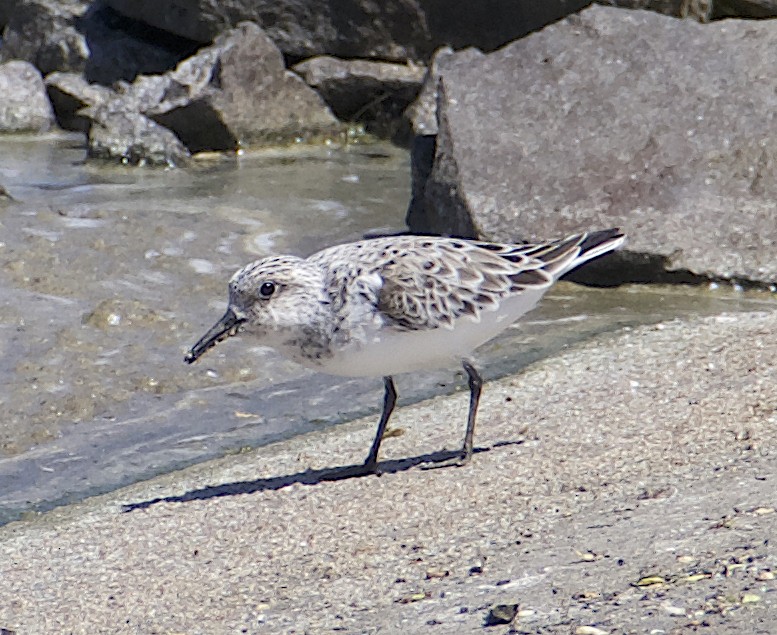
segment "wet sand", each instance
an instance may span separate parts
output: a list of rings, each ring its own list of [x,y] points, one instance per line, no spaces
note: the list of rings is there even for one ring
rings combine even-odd
[[[464,468],[419,469],[420,460],[441,460],[462,441],[467,397],[463,392],[398,410],[382,454],[383,475],[347,479],[341,468],[364,459],[376,421],[362,420],[179,471],[0,529],[0,627],[21,633],[508,633],[674,633],[702,630],[719,633],[773,633],[777,628],[777,558],[773,538],[777,530],[774,489],[777,478],[777,387],[775,380],[777,313],[743,313],[668,322],[597,338],[484,387],[473,463]],[[518,606],[514,623],[483,628],[495,605]]]

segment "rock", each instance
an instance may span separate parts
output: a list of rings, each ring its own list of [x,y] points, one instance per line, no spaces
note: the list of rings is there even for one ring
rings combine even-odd
[[[339,134],[342,127],[318,95],[295,74],[285,69],[280,51],[259,27],[251,23],[242,23],[236,28],[218,37],[214,44],[183,63],[170,75],[172,82],[160,104],[146,111],[154,120],[174,131],[192,152],[204,150],[234,150],[243,145],[270,145]]]
[[[82,74],[66,72],[55,72],[48,75],[45,79],[45,85],[59,125],[64,129],[87,133],[91,124],[89,118],[82,110],[88,107],[106,103],[116,95],[115,91],[97,84],[89,84]]]
[[[406,116],[411,123],[415,135],[436,135],[438,131],[437,126],[437,88],[443,69],[447,67],[447,62],[464,63],[468,60],[473,61],[482,57],[483,53],[473,47],[459,52],[454,58],[454,50],[449,47],[442,47],[435,52],[425,76],[422,88],[415,101],[407,109]]]
[[[347,121],[364,122],[370,132],[387,137],[396,136],[401,128],[407,129],[407,123],[403,118],[403,113],[419,92],[426,68],[412,64],[396,64],[363,60],[346,60],[325,56],[320,56],[305,61],[293,67],[294,71],[303,77],[307,84],[317,90],[338,118]]]
[[[13,0],[6,12],[7,22],[3,31],[3,45],[0,49],[0,60],[19,59],[31,62],[45,75],[55,71],[84,73],[88,81],[109,84],[119,79],[133,80],[139,73],[161,73],[174,67],[179,60],[195,51],[196,44],[161,32],[153,33],[145,24],[142,28],[108,8],[85,0]]]
[[[436,135],[416,135],[412,141],[410,157],[411,169],[411,197],[408,214],[408,224],[411,220],[411,211],[413,226],[419,234],[427,232],[426,227],[440,226],[434,219],[427,219],[425,199],[427,192],[427,188],[431,186],[430,178],[436,150]]]
[[[113,110],[135,111],[145,113],[152,111],[166,100],[172,99],[185,98],[192,89],[193,84],[179,82],[175,71],[163,75],[139,76],[131,84],[124,82],[118,82],[115,86],[115,91],[112,92]]]
[[[702,22],[707,22],[711,19],[713,12],[713,4],[717,6],[718,0],[673,0],[596,0],[599,4],[631,9],[641,9],[654,11],[675,17],[685,18],[690,17]]]
[[[723,21],[702,25],[690,20],[679,21],[651,12],[631,11],[595,6],[478,60],[452,60],[442,74],[438,132],[432,165],[414,167],[414,175],[430,174],[425,182],[417,184],[408,217],[410,230],[508,240],[547,238],[587,228],[622,226],[629,235],[625,257],[643,264],[642,272],[628,271],[632,280],[686,277],[732,278],[767,283],[777,282],[777,228],[773,221],[777,184],[777,153],[769,114],[777,110],[777,96],[769,79],[777,60],[777,27],[774,23]]]
[[[204,48],[164,75],[138,76],[133,83],[118,82],[115,89],[92,85],[71,74],[51,74],[49,89],[63,124],[70,128],[89,131],[89,156],[118,159],[125,163],[178,165],[186,161],[191,153],[203,151],[233,151],[248,145],[272,145],[341,134],[342,126],[316,93],[296,74],[285,70],[280,51],[255,24],[245,23],[219,37],[212,46]]]
[[[644,9],[651,10],[677,17],[690,17],[702,22],[729,17],[752,18],[759,19],[777,17],[777,0],[597,0],[598,4],[634,9]]]
[[[76,30],[74,23],[87,12],[90,3],[86,0],[74,0],[70,2],[59,2],[52,0],[11,0],[7,13],[7,20],[3,33],[0,51],[0,60],[20,59],[33,63],[44,75],[54,71],[82,71],[90,54],[89,47],[83,34]]]
[[[88,139],[88,155],[93,158],[116,160],[132,165],[149,165],[178,166],[186,163],[190,155],[183,143],[169,130],[157,124],[140,113],[100,111],[93,116]]]
[[[485,3],[474,3],[467,0],[388,0],[381,2],[366,0],[332,0],[326,3],[307,0],[234,0],[228,3],[211,0],[184,2],[177,0],[106,0],[106,4],[125,16],[179,36],[204,43],[209,42],[224,30],[242,21],[251,21],[263,28],[286,56],[297,60],[320,55],[330,55],[345,58],[369,58],[387,61],[426,60],[436,48],[447,44],[457,48],[472,46],[490,51],[588,4],[588,0],[550,0],[539,3],[518,2],[503,0]]]
[[[517,604],[501,604],[491,608],[485,619],[484,624],[486,626],[504,625],[512,622],[515,618],[517,614],[519,605]]]
[[[14,202],[18,202],[16,198],[12,196],[5,186],[0,183],[0,203]]]
[[[716,0],[713,4],[713,16],[716,18],[733,17],[754,18],[772,18],[777,16],[777,0]]]
[[[42,77],[35,67],[28,62],[20,61],[12,61],[0,65],[0,132],[44,132],[50,128],[54,120],[53,112],[47,96]]]
[[[144,25],[130,21],[98,3],[93,3],[90,9],[78,23],[79,31],[84,32],[89,48],[89,55],[84,67],[84,75],[89,82],[110,85],[119,80],[131,81],[141,74],[160,74],[172,69],[183,59],[195,53],[200,44],[159,32],[155,32]]]

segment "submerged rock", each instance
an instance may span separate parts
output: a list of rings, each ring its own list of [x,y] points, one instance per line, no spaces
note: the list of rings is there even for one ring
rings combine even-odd
[[[129,165],[149,165],[180,166],[188,161],[190,154],[175,134],[139,113],[100,111],[93,117],[88,136],[88,156],[95,158],[118,160]]]

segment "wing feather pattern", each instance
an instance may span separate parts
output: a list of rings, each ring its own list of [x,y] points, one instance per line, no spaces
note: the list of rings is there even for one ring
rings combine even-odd
[[[405,330],[452,328],[457,319],[468,316],[478,321],[483,311],[495,310],[505,298],[518,295],[528,289],[546,290],[562,275],[585,261],[612,250],[623,242],[624,236],[616,229],[574,235],[563,239],[539,244],[504,244],[448,238],[404,236],[362,241],[348,245],[347,255],[340,249],[339,254],[349,258],[330,270],[334,288],[343,289],[342,278],[347,277],[369,281],[370,299],[379,315],[393,327]],[[338,308],[349,301],[346,294],[332,300]],[[329,249],[310,257],[325,262]],[[367,298],[363,287],[362,298]]]
[[[378,297],[378,310],[398,328],[415,330],[443,327],[452,328],[456,320],[466,315],[478,321],[481,312],[496,309],[505,297],[518,294],[528,288],[547,288],[554,282],[553,274],[543,269],[543,261],[514,251],[508,246],[449,239],[425,240],[421,258],[402,256],[393,259],[379,270],[384,282]]]

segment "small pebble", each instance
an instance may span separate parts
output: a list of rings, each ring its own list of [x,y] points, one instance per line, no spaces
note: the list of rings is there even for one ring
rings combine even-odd
[[[593,626],[584,625],[586,626],[579,626],[575,631],[575,635],[609,635],[610,632]]]
[[[665,603],[660,606],[668,615],[675,617],[686,617],[686,612],[684,608]]]
[[[486,618],[485,623],[486,626],[490,626],[508,624],[514,620],[518,612],[519,604],[501,604],[493,607],[489,612]]]

